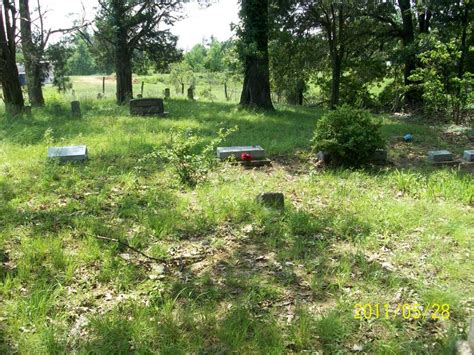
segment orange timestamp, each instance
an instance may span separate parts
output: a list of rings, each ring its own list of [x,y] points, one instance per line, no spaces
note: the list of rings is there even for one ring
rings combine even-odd
[[[432,303],[425,305],[415,304],[397,304],[392,306],[387,303],[382,304],[376,303],[371,303],[363,304],[354,304],[354,319],[390,319],[394,320],[398,318],[407,320],[430,319],[434,320],[445,319],[450,319],[450,308],[449,304],[442,304]]]

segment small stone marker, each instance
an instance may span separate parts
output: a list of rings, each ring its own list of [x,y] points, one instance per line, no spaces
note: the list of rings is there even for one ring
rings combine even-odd
[[[60,162],[77,161],[82,161],[87,160],[87,148],[85,145],[77,146],[55,147],[48,147],[48,159],[59,159]]]
[[[242,154],[245,153],[251,154],[252,160],[260,160],[265,159],[265,151],[262,147],[257,145],[258,146],[243,146],[221,147],[217,147],[217,157],[222,160],[225,160],[233,156],[238,161],[242,161]]]
[[[440,150],[438,151],[429,151],[428,154],[428,158],[431,162],[436,163],[449,162],[453,161],[453,157],[452,153],[446,150]]]
[[[71,109],[73,117],[81,117],[81,111],[80,102],[78,101],[72,101],[71,104]]]
[[[465,150],[463,155],[463,159],[467,161],[468,162],[474,162],[474,150]]]
[[[130,115],[139,115],[143,116],[152,115],[165,116],[169,113],[164,112],[164,108],[163,99],[159,98],[143,98],[137,99],[130,100]]]
[[[284,197],[283,193],[279,193],[269,192],[267,193],[261,193],[261,194],[257,196],[257,201],[267,207],[271,207],[281,209],[285,208],[284,207]]]
[[[165,88],[164,93],[165,100],[166,99],[170,98],[170,88]]]

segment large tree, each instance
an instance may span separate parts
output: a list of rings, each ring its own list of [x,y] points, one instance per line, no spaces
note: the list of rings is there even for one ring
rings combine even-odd
[[[31,25],[32,24],[29,5],[29,0],[19,0],[19,10],[21,18],[20,24],[22,49],[25,60],[25,70],[27,82],[29,100],[32,106],[44,106],[44,100],[41,81],[42,72],[41,63],[40,63],[43,53],[44,45],[36,46],[33,41],[33,37]]]
[[[242,22],[241,28],[239,30],[240,43],[239,50],[244,67],[244,79],[243,88],[240,101],[240,105],[245,106],[273,110],[273,106],[270,94],[269,67],[268,41],[269,31],[269,19],[268,15],[269,9],[269,4],[268,0],[241,0],[241,8],[240,15]]]
[[[177,38],[170,33],[169,27],[177,18],[177,11],[181,5],[179,0],[172,1],[164,0],[160,1],[154,0],[99,0],[99,9],[96,19],[97,30],[94,34],[112,50],[115,61],[116,83],[116,96],[118,105],[126,103],[133,97],[132,74],[132,60],[134,51],[141,51],[146,52],[150,55],[152,60],[163,62],[168,56],[171,61],[174,57]],[[165,25],[169,29],[161,29],[159,25]]]
[[[46,53],[46,48],[52,35],[59,33],[64,34],[73,32],[88,25],[84,20],[76,21],[76,24],[69,28],[59,28],[53,29],[45,27],[45,17],[46,11],[42,10],[40,0],[36,0],[34,14],[36,24],[32,30],[33,22],[31,16],[32,12],[30,8],[30,0],[19,0],[21,40],[22,51],[24,55],[25,68],[29,99],[32,106],[44,106],[44,99],[42,89],[42,81],[44,68],[42,63]]]
[[[2,86],[3,94],[3,98],[6,106],[7,112],[14,115],[20,113],[24,107],[24,100],[21,89],[16,61],[16,9],[13,1],[8,0],[4,0],[0,6],[0,82]]]

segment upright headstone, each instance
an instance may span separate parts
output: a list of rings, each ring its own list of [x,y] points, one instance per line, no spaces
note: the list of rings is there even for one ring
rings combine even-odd
[[[170,98],[170,88],[165,88],[164,93],[165,100],[166,99]]]
[[[474,162],[474,150],[465,150],[463,155],[463,159],[467,161],[468,162]]]
[[[78,101],[72,101],[71,104],[71,109],[73,117],[81,117],[81,111],[80,102]]]
[[[164,106],[163,99],[159,98],[141,98],[137,99],[130,100],[130,115],[139,115],[143,116],[152,115],[165,116],[168,114],[164,110]]]
[[[446,150],[440,150],[438,151],[429,151],[428,154],[428,158],[431,162],[436,163],[449,162],[453,161],[453,157],[452,153]]]
[[[187,94],[187,98],[190,100],[194,100],[194,91],[192,87],[188,88]]]
[[[258,146],[244,146],[222,147],[217,147],[217,157],[222,160],[229,159],[227,158],[233,157],[238,161],[242,160],[242,153],[246,153],[250,155],[252,160],[265,159],[265,151],[262,147],[257,145]]]
[[[57,159],[61,162],[76,161],[83,161],[87,159],[87,148],[85,145],[77,146],[55,147],[48,147],[48,159]]]

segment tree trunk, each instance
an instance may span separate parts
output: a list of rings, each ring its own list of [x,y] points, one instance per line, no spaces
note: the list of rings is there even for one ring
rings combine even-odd
[[[268,39],[268,0],[242,0],[241,5],[241,16],[243,23],[243,29],[242,38],[248,48],[256,48],[244,54],[244,82],[240,100],[240,105],[248,107],[252,107],[273,110],[273,106],[270,93],[269,72]]]
[[[266,63],[264,60],[260,60],[256,58],[247,61],[242,94],[241,93],[240,105],[245,106],[261,108],[270,110],[274,109],[272,103],[270,95],[269,73],[268,68],[268,57]]]
[[[345,35],[344,30],[345,15],[343,5],[339,4],[337,7],[331,4],[326,17],[330,20],[323,24],[329,40],[329,51],[331,59],[331,67],[332,73],[331,82],[331,86],[330,109],[333,110],[339,105],[340,91],[342,68],[342,61],[345,54],[344,35]]]
[[[15,31],[10,21],[8,11],[8,7],[4,2],[5,14],[0,4],[0,82],[2,86],[3,96],[7,112],[13,115],[15,115],[23,111],[24,107],[24,101],[21,89],[16,61]]]
[[[330,109],[333,110],[338,106],[339,102],[340,90],[341,68],[341,61],[338,55],[336,54],[332,61],[332,75],[331,90]]]
[[[467,31],[469,24],[469,4],[464,4],[465,7],[462,20],[462,29],[460,49],[461,54],[459,59],[458,66],[458,78],[461,79],[463,78],[465,72],[464,67],[465,59],[467,52],[468,49],[466,43],[467,35]]]
[[[31,20],[29,6],[29,0],[19,0],[19,7],[21,19],[20,22],[22,49],[24,55],[26,76],[29,99],[32,106],[44,106],[44,99],[42,90],[41,69],[41,48],[37,48],[34,44],[32,39]]]
[[[297,86],[298,103],[301,107],[303,105],[304,99],[305,82],[303,80],[299,80]]]
[[[225,98],[228,102],[229,99],[228,94],[227,84],[227,81],[225,81],[224,84],[224,90]]]
[[[119,105],[126,104],[133,98],[132,72],[131,63],[131,54],[125,41],[122,45],[116,48],[116,60],[117,94],[116,92],[117,102]]]
[[[181,83],[181,94],[184,95],[185,86],[184,83]]]
[[[404,70],[404,84],[408,87],[414,84],[409,78],[412,73],[416,68],[416,56],[412,47],[414,43],[414,33],[413,20],[410,0],[397,0],[401,11],[402,19],[402,42],[404,47],[408,52],[405,59]],[[405,98],[407,103],[411,106],[416,106],[421,103],[421,96],[420,90],[413,87],[407,89]]]

